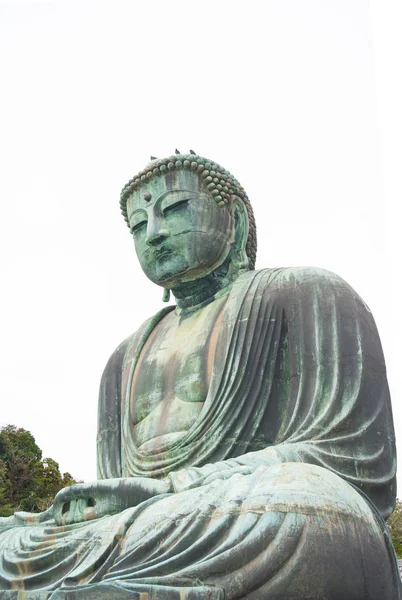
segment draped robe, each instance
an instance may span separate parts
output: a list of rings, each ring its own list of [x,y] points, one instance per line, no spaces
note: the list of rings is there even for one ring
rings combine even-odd
[[[172,307],[164,309],[120,345],[107,364],[101,383],[98,422],[98,475],[100,479],[143,476],[170,479],[175,493],[157,496],[117,514],[82,523],[56,527],[51,510],[36,516],[18,513],[0,525],[0,599],[18,598],[14,590],[27,590],[26,600],[123,599],[256,599],[399,600],[402,596],[397,564],[384,520],[392,512],[395,500],[395,443],[384,359],[371,312],[351,287],[331,272],[309,268],[287,268],[244,273],[233,284],[221,320],[209,390],[202,410],[187,434],[164,451],[140,452],[134,440],[132,412],[132,380],[141,350],[150,333]]]

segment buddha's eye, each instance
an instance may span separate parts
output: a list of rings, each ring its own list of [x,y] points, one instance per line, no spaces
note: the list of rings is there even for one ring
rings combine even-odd
[[[145,220],[136,224],[131,227],[131,233],[133,234],[137,232],[141,229],[146,225],[146,221]]]
[[[183,208],[188,204],[189,200],[188,198],[186,199],[180,200],[174,203],[170,204],[163,209],[163,213],[165,216],[165,214],[178,209]]]

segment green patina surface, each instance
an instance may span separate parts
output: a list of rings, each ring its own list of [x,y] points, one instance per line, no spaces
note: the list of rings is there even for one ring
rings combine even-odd
[[[74,485],[59,492],[50,510],[37,516],[20,513],[0,521],[0,600],[69,600],[178,599],[319,600],[397,600],[401,598],[399,574],[384,520],[392,512],[395,500],[395,444],[384,360],[373,317],[355,291],[334,273],[309,267],[254,270],[256,247],[255,223],[248,197],[236,179],[218,164],[191,153],[153,161],[121,191],[121,209],[133,236],[137,256],[146,277],[175,297],[176,304],[161,310],[119,346],[109,360],[101,381],[98,421],[98,481]]]

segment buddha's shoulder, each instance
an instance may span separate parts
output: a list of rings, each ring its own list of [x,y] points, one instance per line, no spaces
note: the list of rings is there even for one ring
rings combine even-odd
[[[127,337],[119,344],[110,357],[105,369],[104,373],[111,371],[116,372],[122,369],[124,365],[136,359],[139,352],[142,347],[144,342],[160,320],[168,313],[175,309],[174,305],[170,305],[161,309],[159,312],[148,319],[137,329]]]
[[[328,270],[322,268],[310,266],[289,267],[271,268],[254,271],[250,271],[242,276],[243,281],[247,282],[253,279],[261,285],[272,291],[276,289],[287,290],[293,289],[297,294],[297,291],[304,292],[309,289],[320,289],[353,291],[350,285],[337,274]]]

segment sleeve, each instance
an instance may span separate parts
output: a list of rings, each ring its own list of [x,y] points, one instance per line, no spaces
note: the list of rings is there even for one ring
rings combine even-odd
[[[98,411],[97,452],[97,473],[98,479],[106,479],[120,477],[122,476],[121,458],[121,390],[122,368],[128,340],[125,340],[115,351],[110,358],[106,366],[101,379],[99,394]]]

